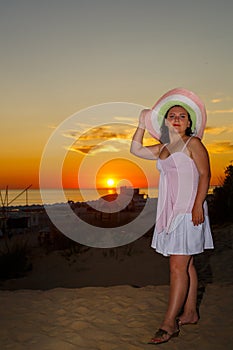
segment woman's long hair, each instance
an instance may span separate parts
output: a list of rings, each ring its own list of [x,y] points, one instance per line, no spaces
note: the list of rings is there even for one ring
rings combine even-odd
[[[188,112],[183,106],[177,105],[173,105],[175,106],[170,107],[166,113],[163,120],[160,130],[161,130],[161,135],[160,139],[161,143],[169,143],[170,141],[169,132],[168,128],[165,124],[165,119],[167,119],[168,114],[171,108],[176,107],[181,107],[185,109],[188,115],[188,119],[190,123],[190,126],[186,128],[185,133],[185,135],[190,136],[193,134],[192,129],[192,120],[189,113]]]

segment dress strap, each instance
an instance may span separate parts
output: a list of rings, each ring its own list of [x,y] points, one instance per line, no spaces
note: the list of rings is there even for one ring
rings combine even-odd
[[[160,148],[159,155],[159,157],[162,151],[167,145],[169,143],[164,143],[166,144],[162,144],[164,145]]]
[[[182,149],[182,153],[183,152],[192,138],[192,137],[193,136],[189,137],[187,141],[185,143]]]

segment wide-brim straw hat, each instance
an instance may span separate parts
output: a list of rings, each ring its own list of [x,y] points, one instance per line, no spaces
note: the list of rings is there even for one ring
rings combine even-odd
[[[156,139],[160,140],[161,134],[161,128],[165,114],[171,107],[177,105],[181,106],[187,110],[192,120],[192,131],[193,135],[201,139],[203,136],[207,118],[205,106],[201,100],[196,94],[189,90],[182,88],[176,88],[169,91],[163,95],[146,115],[145,118],[146,127],[150,134]]]

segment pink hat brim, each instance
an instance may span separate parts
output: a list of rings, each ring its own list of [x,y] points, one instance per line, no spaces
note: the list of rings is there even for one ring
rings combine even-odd
[[[164,115],[160,116],[161,109],[165,108],[167,104],[169,109],[172,105],[174,100],[174,105],[179,103],[189,107],[195,114],[195,125],[195,129],[193,134],[201,139],[203,136],[207,118],[205,106],[201,100],[196,94],[189,90],[182,88],[176,88],[169,91],[163,95],[146,115],[145,118],[146,127],[149,133],[155,138],[159,140],[161,136],[160,123],[164,116]]]

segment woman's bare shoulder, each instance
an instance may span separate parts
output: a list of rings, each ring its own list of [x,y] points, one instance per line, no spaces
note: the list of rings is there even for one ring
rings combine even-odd
[[[195,136],[192,136],[188,144],[188,148],[192,155],[196,154],[197,156],[198,154],[198,153],[202,152],[206,153],[207,152],[206,148],[202,142],[201,139]]]
[[[197,148],[196,147],[204,146],[201,140],[199,140],[201,139],[195,136],[191,136],[190,140],[188,144],[191,148],[193,147]]]

